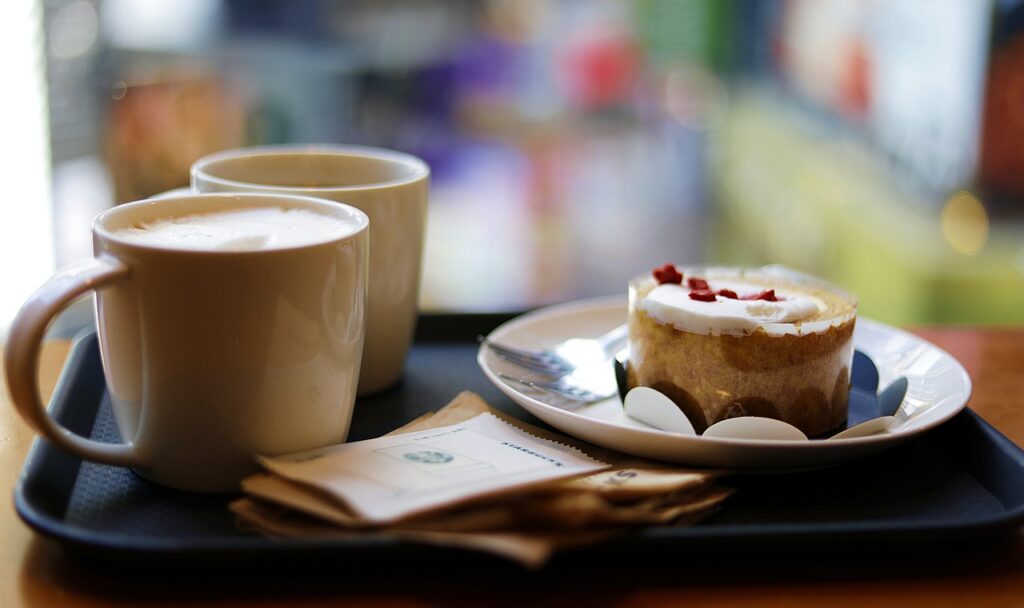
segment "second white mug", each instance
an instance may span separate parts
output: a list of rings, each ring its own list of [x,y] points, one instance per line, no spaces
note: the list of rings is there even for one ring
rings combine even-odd
[[[429,168],[422,160],[404,153],[370,147],[331,145],[289,145],[252,147],[225,151],[202,158],[192,165],[191,184],[196,192],[250,192],[306,195],[351,205],[365,212],[370,220],[370,262],[366,336],[358,392],[367,395],[390,387],[401,377],[415,328],[428,200]]]

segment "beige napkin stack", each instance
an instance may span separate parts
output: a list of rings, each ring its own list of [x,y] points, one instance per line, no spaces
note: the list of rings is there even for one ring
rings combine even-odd
[[[732,492],[714,483],[718,473],[677,469],[606,450],[523,423],[488,406],[478,395],[464,391],[441,410],[425,415],[388,434],[393,435],[439,428],[461,423],[487,412],[528,433],[577,448],[591,458],[610,464],[610,468],[584,476],[548,482],[456,504],[382,525],[367,520],[338,500],[316,489],[269,473],[255,475],[242,482],[247,496],[230,504],[241,523],[274,537],[331,537],[344,538],[378,536],[485,551],[509,558],[530,567],[540,566],[559,548],[596,542],[633,527],[653,525],[688,525],[706,516]]]

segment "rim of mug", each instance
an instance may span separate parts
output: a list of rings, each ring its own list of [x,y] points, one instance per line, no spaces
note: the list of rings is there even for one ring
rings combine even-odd
[[[94,233],[109,241],[128,247],[181,253],[186,254],[220,255],[271,254],[277,252],[295,250],[340,242],[368,232],[369,226],[369,218],[364,212],[350,205],[316,197],[291,194],[257,193],[194,193],[145,199],[117,205],[100,213],[93,219],[92,228]],[[307,210],[311,206],[321,210],[328,215],[336,215],[341,211],[359,224],[356,228],[339,236],[302,244],[264,249],[242,250],[191,249],[147,243],[142,243],[117,236],[106,224],[111,216],[127,213],[138,208],[174,205],[182,200],[211,199],[240,201],[244,199],[256,199],[267,201],[266,205],[258,206],[273,207],[275,200],[302,204]]]
[[[292,192],[346,192],[382,189],[405,185],[427,179],[430,175],[429,165],[421,159],[409,153],[383,148],[352,144],[338,144],[321,143],[317,144],[279,144],[243,147],[220,151],[203,157],[194,162],[190,170],[191,184],[194,189],[198,179],[226,187],[261,188]],[[320,186],[286,186],[225,178],[210,174],[208,168],[215,163],[257,156],[282,155],[317,154],[329,156],[361,157],[398,164],[409,169],[409,175],[393,179],[354,185]]]

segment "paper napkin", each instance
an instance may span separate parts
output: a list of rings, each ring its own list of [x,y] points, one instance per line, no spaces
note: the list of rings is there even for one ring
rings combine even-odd
[[[356,535],[384,535],[412,541],[469,548],[501,555],[532,567],[541,566],[556,549],[599,541],[632,527],[648,525],[688,525],[707,515],[732,492],[715,484],[716,472],[684,470],[626,456],[528,425],[489,407],[478,395],[464,391],[443,409],[423,416],[381,438],[320,449],[282,457],[260,459],[269,472],[250,477],[242,483],[247,496],[230,505],[240,522],[276,537],[352,537]]]

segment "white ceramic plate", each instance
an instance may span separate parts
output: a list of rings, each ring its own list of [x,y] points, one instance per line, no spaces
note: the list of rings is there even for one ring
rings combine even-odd
[[[854,335],[855,347],[873,359],[879,373],[880,388],[905,375],[909,384],[899,417],[906,420],[890,433],[850,439],[816,440],[804,442],[692,437],[658,430],[624,416],[620,399],[616,397],[570,411],[564,407],[566,402],[552,395],[528,393],[519,386],[499,378],[499,373],[522,377],[524,371],[504,361],[483,346],[478,353],[478,363],[487,377],[511,399],[550,425],[587,442],[633,455],[695,466],[741,469],[776,469],[823,466],[874,453],[908,439],[951,418],[965,407],[972,390],[970,378],[960,363],[943,350],[907,332],[864,318],[858,318]],[[488,339],[502,344],[525,348],[544,348],[573,337],[596,337],[625,322],[627,314],[625,296],[578,301],[544,308],[511,320],[492,331]]]

